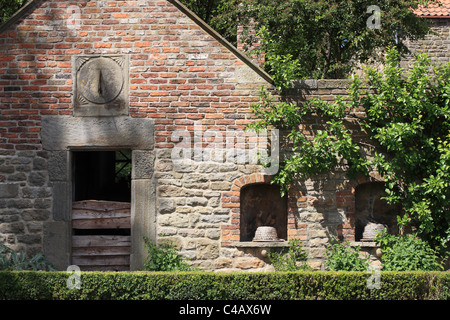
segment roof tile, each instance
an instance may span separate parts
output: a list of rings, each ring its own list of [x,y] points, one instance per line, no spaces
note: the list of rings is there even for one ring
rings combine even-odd
[[[426,7],[421,6],[417,9],[413,12],[420,16],[425,17],[450,17],[450,0],[440,0],[435,3],[431,4]]]

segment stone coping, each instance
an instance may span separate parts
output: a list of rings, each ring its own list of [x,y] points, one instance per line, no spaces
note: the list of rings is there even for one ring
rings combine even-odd
[[[241,242],[239,241],[235,241],[231,243],[233,244],[232,245],[236,247],[247,248],[265,248],[284,247],[288,247],[289,245],[288,241],[266,241],[268,242],[260,241],[262,242],[246,241]]]
[[[374,248],[379,247],[376,242],[366,241],[351,241],[350,244],[350,246],[359,246],[363,248],[366,247],[366,248],[369,247]]]

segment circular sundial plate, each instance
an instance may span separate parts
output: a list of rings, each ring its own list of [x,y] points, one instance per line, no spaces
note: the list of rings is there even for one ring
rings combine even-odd
[[[95,104],[105,104],[110,102],[117,98],[122,90],[124,81],[121,67],[116,62],[109,58],[99,57],[88,61],[82,65],[78,73],[77,85],[79,93],[88,101]]]

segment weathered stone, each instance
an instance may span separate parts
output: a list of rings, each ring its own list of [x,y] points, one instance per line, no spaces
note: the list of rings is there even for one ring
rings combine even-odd
[[[0,198],[13,198],[17,196],[19,192],[19,185],[17,184],[2,184],[4,183],[0,184]]]
[[[10,174],[14,172],[15,171],[14,166],[5,165],[1,165],[3,166],[0,166],[0,173],[6,174]]]
[[[28,209],[22,211],[22,219],[26,221],[44,221],[48,219],[51,215],[50,210],[42,209]]]
[[[7,200],[7,206],[8,208],[23,209],[32,208],[33,206],[33,202],[29,199],[23,199],[17,198],[19,199],[11,199]]]
[[[47,176],[45,172],[41,171],[33,171],[35,172],[31,172],[28,179],[30,186],[42,186],[46,184],[47,180]]]
[[[154,171],[154,151],[132,150],[132,157],[133,158],[132,165],[132,179],[151,179]]]
[[[196,164],[192,163],[186,163],[178,161],[173,163],[174,167],[174,169],[176,172],[185,173],[194,172],[196,171],[198,167]]]
[[[133,245],[131,249],[130,262],[130,270],[142,270],[146,258],[148,253],[143,240],[144,237],[148,238],[151,242],[155,243],[157,238],[156,231],[156,193],[154,181],[151,179],[140,179],[136,180],[132,180],[131,189],[131,197],[134,201],[131,204],[131,241]]]
[[[47,160],[43,158],[37,157],[33,159],[33,170],[46,170],[47,168]]]
[[[187,198],[186,201],[186,205],[191,206],[206,206],[208,202],[209,201],[205,198],[193,197],[191,198]]]
[[[19,243],[30,244],[40,244],[42,240],[42,236],[39,234],[28,234],[24,235],[19,235],[17,236],[17,240]]]
[[[129,82],[128,78],[129,74],[129,68],[128,55],[87,56],[74,56],[72,58],[72,74],[74,81],[74,96],[73,103],[74,115],[87,117],[127,115],[129,102]]]
[[[206,237],[210,239],[216,240],[220,239],[221,233],[221,231],[219,230],[207,230],[206,233]]]
[[[324,220],[324,216],[322,213],[307,211],[303,211],[300,213],[300,217],[301,221],[310,222],[321,222]]]
[[[214,224],[218,224],[229,221],[229,217],[224,215],[202,215],[201,220],[203,222]]]
[[[205,239],[199,239],[197,242],[197,259],[203,260],[210,259],[214,259],[218,258],[219,254],[219,247],[218,242]]]
[[[16,173],[8,175],[8,181],[21,182],[25,182],[27,179],[27,175],[23,172],[16,172]]]
[[[0,223],[6,223],[15,222],[19,221],[19,213],[16,211],[12,211],[8,212],[2,212],[2,214],[0,216]]]
[[[71,232],[71,226],[63,221],[57,222],[49,222],[45,223],[44,227],[43,240],[43,244],[44,254],[47,260],[54,265],[57,270],[66,270],[70,263],[70,256],[71,250],[70,246]]]
[[[159,213],[163,214],[175,212],[175,205],[173,200],[169,199],[161,199],[158,201],[158,205]]]
[[[214,265],[216,269],[231,268],[233,263],[231,258],[220,257],[214,261]]]
[[[172,214],[168,215],[159,216],[158,221],[161,226],[171,226],[179,228],[185,228],[189,227],[189,219],[187,215],[179,214]]]
[[[208,206],[213,207],[218,207],[220,204],[220,198],[216,197],[209,199],[208,204]]]
[[[327,237],[327,234],[325,230],[321,229],[309,229],[308,234],[309,237],[312,238],[322,238]]]
[[[67,151],[54,151],[49,153],[50,155],[48,161],[48,172],[50,181],[69,181],[68,162]]]
[[[178,230],[176,229],[178,228],[170,227],[161,227],[160,229],[159,227],[158,235],[163,236],[169,236],[176,235]]]
[[[329,242],[328,238],[314,238],[309,240],[309,246],[311,247],[326,246]]]
[[[172,171],[173,169],[173,164],[171,161],[167,160],[160,160],[156,162],[155,170],[165,172]]]
[[[21,222],[15,222],[11,223],[4,223],[0,224],[0,233],[7,233],[20,234],[24,232],[25,230],[24,224]]]
[[[179,213],[189,213],[193,211],[193,208],[189,206],[179,206],[176,208],[176,212]]]
[[[222,181],[220,182],[211,182],[211,184],[210,186],[212,190],[230,190],[231,186],[231,183],[226,181]]]
[[[52,204],[51,199],[45,199],[39,198],[35,200],[34,204],[34,208],[39,209],[48,209],[50,208]]]
[[[234,267],[242,269],[247,269],[260,268],[264,266],[266,264],[261,259],[254,257],[240,257],[235,260]]]
[[[43,231],[43,227],[42,222],[35,222],[34,221],[26,223],[26,227],[29,232],[32,233],[39,233]]]
[[[120,117],[93,117],[53,116],[42,116],[42,122],[41,137],[43,146],[45,150],[65,150],[69,147],[100,147],[107,146],[111,148],[114,147],[122,149],[127,148],[135,150],[149,150],[153,149],[154,139],[153,140],[154,123],[152,119],[144,118]]]
[[[184,239],[183,248],[186,250],[191,250],[196,249],[197,245],[195,244],[197,243],[195,239],[187,238],[188,239]]]
[[[71,183],[67,182],[54,182],[53,185],[53,196],[52,211],[53,219],[56,221],[70,221],[72,208],[71,207]]]
[[[182,240],[180,237],[174,236],[166,236],[159,238],[157,241],[158,246],[164,245],[166,245],[164,244],[173,246],[176,250],[180,250],[180,249],[182,245]]]

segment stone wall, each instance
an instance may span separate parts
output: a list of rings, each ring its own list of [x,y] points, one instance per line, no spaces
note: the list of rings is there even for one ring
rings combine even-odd
[[[279,250],[287,246],[288,242],[262,242],[243,241],[240,237],[240,193],[243,187],[259,183],[270,183],[271,174],[264,174],[260,165],[240,164],[237,157],[225,162],[213,161],[209,157],[195,160],[194,156],[181,164],[175,165],[172,160],[172,149],[166,149],[157,151],[155,173],[159,177],[157,190],[159,215],[157,221],[159,237],[169,239],[175,243],[184,257],[192,260],[194,265],[203,269],[219,271],[237,271],[241,270],[266,271],[274,270],[266,256],[269,250]],[[372,178],[362,178],[350,181],[342,169],[325,175],[319,176],[313,180],[299,181],[291,188],[288,197],[288,209],[286,213],[288,239],[300,239],[309,256],[308,262],[313,269],[322,269],[326,247],[333,237],[348,241],[355,245],[361,245],[363,254],[370,256],[374,263],[379,263],[374,243],[355,243],[355,188],[360,184],[376,180]],[[312,97],[319,97],[330,102],[339,94],[346,96],[348,82],[344,80],[307,80],[297,83],[295,95],[301,102]],[[305,127],[315,131],[319,125],[317,119],[311,118],[309,123],[305,123]],[[355,139],[364,139],[364,133],[355,131]]]
[[[411,57],[412,56],[423,53],[427,53],[435,65],[450,63],[450,18],[430,18],[427,19],[432,32],[427,35],[424,40],[408,41],[405,43],[411,52],[410,56],[405,58],[402,62],[402,67],[407,68],[411,67]]]
[[[16,250],[21,249],[26,249],[27,254],[32,255],[42,251],[42,237],[44,229],[44,223],[50,219],[51,215],[52,195],[52,191],[48,184],[48,174],[47,169],[48,157],[48,153],[44,151],[16,150],[8,150],[2,149],[0,152],[0,211],[0,242]]]

